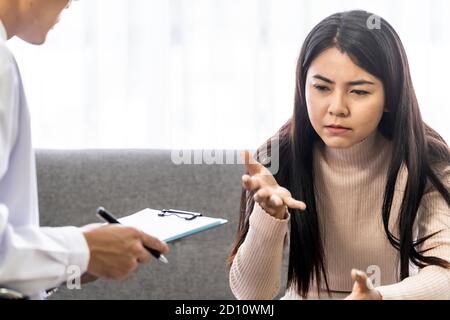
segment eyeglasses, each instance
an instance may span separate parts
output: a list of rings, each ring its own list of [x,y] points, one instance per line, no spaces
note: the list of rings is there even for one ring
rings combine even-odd
[[[178,217],[179,218],[186,220],[192,220],[198,217],[202,216],[202,214],[197,212],[192,212],[179,210],[169,209],[162,209],[158,216],[169,216],[174,215]]]

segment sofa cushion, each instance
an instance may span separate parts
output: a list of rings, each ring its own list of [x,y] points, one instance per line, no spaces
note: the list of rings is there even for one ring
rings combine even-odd
[[[226,225],[194,235],[170,244],[171,250],[167,255],[170,263],[165,265],[153,260],[148,264],[141,266],[137,272],[124,281],[113,281],[99,280],[90,284],[82,285],[81,290],[71,290],[64,288],[53,295],[51,299],[232,299],[225,262],[235,235],[238,220],[241,185],[240,179],[244,169],[242,165],[230,164],[188,164],[176,165],[171,159],[171,150],[37,150],[37,168],[41,226],[83,225],[99,221],[95,214],[97,206],[104,206],[119,217],[133,213],[147,207],[159,209],[172,208],[201,212],[208,216],[224,218],[230,222]]]

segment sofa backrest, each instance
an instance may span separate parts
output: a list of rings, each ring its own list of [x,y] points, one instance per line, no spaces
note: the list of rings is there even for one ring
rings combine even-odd
[[[170,150],[77,150],[73,151],[59,150],[36,150],[41,226],[83,225],[99,221],[94,212],[98,206],[104,206],[119,217],[130,214],[148,207],[157,209],[174,208],[201,212],[208,216],[224,218],[230,222],[226,225],[185,238],[171,244],[171,251],[167,256],[170,262],[167,266],[155,261],[140,267],[138,272],[123,282],[101,280],[82,286],[81,290],[70,290],[66,288],[53,295],[51,299],[232,299],[233,296],[229,288],[226,258],[234,239],[238,221],[241,186],[241,176],[244,171],[243,165],[231,164],[186,164],[178,165],[173,162]]]

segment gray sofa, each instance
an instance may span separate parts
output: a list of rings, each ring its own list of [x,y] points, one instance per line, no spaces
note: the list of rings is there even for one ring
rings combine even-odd
[[[170,261],[168,266],[154,260],[150,263],[140,267],[139,271],[125,281],[109,281],[101,280],[85,285],[79,290],[60,289],[51,299],[234,299],[229,287],[225,261],[235,235],[238,219],[241,186],[240,177],[244,170],[243,165],[174,164],[171,160],[171,152],[163,150],[135,150],[69,151],[37,150],[37,168],[41,222],[43,226],[83,225],[99,221],[95,214],[96,208],[101,205],[109,209],[118,216],[127,215],[147,207],[160,209],[165,208],[175,208],[202,212],[209,216],[224,218],[230,220],[228,224],[180,240],[170,245],[171,250],[167,257]]]

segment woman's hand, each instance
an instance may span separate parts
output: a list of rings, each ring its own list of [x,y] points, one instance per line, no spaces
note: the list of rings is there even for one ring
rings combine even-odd
[[[354,269],[352,269],[351,275],[354,282],[353,288],[351,294],[344,299],[347,300],[383,300],[380,294],[377,290],[373,288],[373,284],[366,274],[362,271]]]
[[[246,190],[255,192],[254,199],[266,212],[276,218],[281,219],[286,218],[287,210],[288,206],[290,208],[304,210],[306,209],[306,204],[301,201],[295,200],[287,189],[280,186],[278,184],[270,171],[261,164],[250,157],[249,151],[244,151],[242,154],[246,168],[249,174],[242,175],[242,182],[243,186]]]

